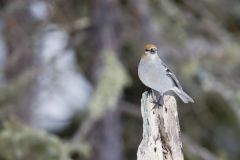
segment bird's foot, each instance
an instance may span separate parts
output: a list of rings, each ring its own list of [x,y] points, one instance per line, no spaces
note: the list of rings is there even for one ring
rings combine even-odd
[[[159,107],[163,107],[164,101],[163,100],[163,96],[159,96],[161,97],[156,101],[153,100],[152,102],[154,105],[152,109],[159,108]]]
[[[161,102],[156,101],[152,101],[152,102],[154,105],[152,109],[163,107],[163,104],[159,103]]]
[[[148,88],[147,91],[147,97],[152,96],[153,92],[154,91],[150,88]]]

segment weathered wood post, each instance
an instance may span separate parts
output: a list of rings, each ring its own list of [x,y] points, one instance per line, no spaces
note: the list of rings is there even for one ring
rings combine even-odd
[[[145,91],[142,96],[141,105],[141,111],[143,119],[143,138],[138,148],[137,155],[137,160],[183,160],[182,145],[180,138],[180,130],[178,116],[176,100],[173,96],[164,96],[164,103],[163,107],[157,107],[153,109],[154,104],[152,102],[152,97],[148,96]]]

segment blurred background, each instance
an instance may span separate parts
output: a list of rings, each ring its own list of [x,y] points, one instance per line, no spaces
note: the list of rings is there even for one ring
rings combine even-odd
[[[240,160],[240,36],[240,1],[234,0],[141,0],[0,0],[0,160],[131,160],[136,159],[137,148],[142,138],[142,120],[140,110],[141,95],[146,89],[137,76],[137,66],[146,43],[153,43],[157,45],[162,58],[174,72],[179,79],[185,89],[195,100],[195,104],[184,104],[177,98],[184,154],[186,160]]]

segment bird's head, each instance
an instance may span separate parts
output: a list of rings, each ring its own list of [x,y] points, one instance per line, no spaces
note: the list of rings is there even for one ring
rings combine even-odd
[[[151,60],[158,58],[159,58],[158,55],[157,51],[157,47],[153,44],[149,44],[145,45],[145,50],[143,55],[142,58],[147,59],[153,59]]]

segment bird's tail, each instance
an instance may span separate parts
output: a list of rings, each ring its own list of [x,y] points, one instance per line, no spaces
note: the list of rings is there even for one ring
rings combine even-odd
[[[177,88],[174,90],[175,92],[184,103],[186,103],[190,102],[194,103],[194,100],[186,93],[184,91]]]

